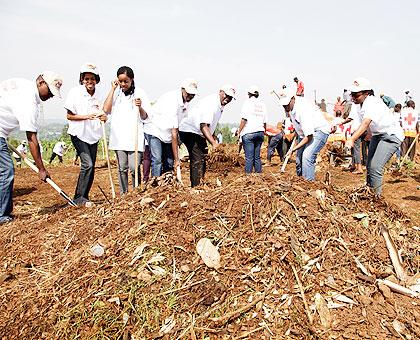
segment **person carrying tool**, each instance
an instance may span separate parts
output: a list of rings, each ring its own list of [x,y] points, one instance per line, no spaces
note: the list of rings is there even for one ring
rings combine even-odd
[[[404,132],[392,113],[380,98],[375,97],[370,81],[361,77],[357,77],[349,88],[351,92],[353,101],[357,106],[357,111],[361,121],[360,126],[346,142],[346,147],[350,148],[354,147],[355,141],[361,137],[365,131],[369,128],[372,135],[369,147],[367,162],[366,166],[367,170],[367,184],[373,191],[376,196],[380,196],[382,191],[382,182],[385,165],[400,146],[404,138]]]
[[[117,78],[111,84],[111,89],[104,103],[104,111],[111,114],[111,124],[109,144],[109,149],[115,151],[118,165],[118,176],[120,188],[120,194],[123,195],[128,192],[128,170],[130,170],[133,189],[135,186],[135,172],[137,167],[138,174],[140,174],[140,165],[143,157],[144,145],[143,123],[141,122],[139,117],[142,113],[146,114],[151,111],[151,106],[150,101],[146,93],[142,88],[135,86],[134,77],[134,72],[129,66],[122,66],[117,71]],[[139,156],[136,163],[135,159],[136,141],[138,142],[138,149]]]
[[[325,116],[318,107],[313,104],[307,99],[297,96],[291,89],[286,89],[279,93],[280,104],[290,116],[295,130],[297,134],[297,143],[290,152],[297,151],[296,158],[296,172],[298,176],[301,176],[307,180],[311,181],[315,181],[315,168],[317,156],[326,143],[331,129],[330,125]]]
[[[206,168],[206,162],[205,157],[208,152],[207,147],[207,141],[211,144],[214,149],[218,146],[217,140],[213,136],[214,132],[223,112],[224,107],[235,98],[236,92],[233,86],[229,84],[225,84],[220,88],[219,93],[215,93],[207,96],[202,99],[195,105],[184,119],[179,123],[179,133],[181,141],[185,144],[188,150],[190,162],[190,178],[192,187],[199,185],[205,174]]]
[[[37,137],[37,132],[39,128],[38,120],[40,116],[41,108],[41,101],[45,101],[55,96],[61,97],[60,92],[60,88],[62,84],[62,78],[54,72],[49,71],[45,71],[36,78],[35,82],[20,78],[14,78],[4,81],[0,85],[0,224],[8,222],[13,219],[11,215],[13,208],[12,197],[14,178],[14,171],[13,162],[10,155],[6,139],[14,129],[18,128],[22,131],[26,132],[29,148],[39,172],[38,175],[41,180],[45,182],[50,176],[43,163],[39,147],[39,143]]]
[[[96,159],[98,143],[102,136],[102,130],[100,121],[107,121],[107,116],[102,110],[103,99],[96,90],[96,84],[100,82],[100,78],[97,66],[91,63],[86,63],[81,66],[79,77],[79,85],[71,89],[68,94],[64,105],[69,123],[68,133],[79,157],[81,161],[81,167],[75,192],[74,201],[77,205],[84,206],[92,205],[89,199],[89,194],[94,178],[94,167]]]
[[[188,78],[183,81],[178,89],[162,94],[153,106],[152,111],[147,114],[141,115],[144,125],[145,137],[150,147],[152,167],[152,177],[157,177],[168,171],[177,170],[180,166],[180,161],[178,152],[179,142],[179,123],[188,113],[189,104],[198,92],[198,88],[197,81],[192,78]]]
[[[59,141],[54,146],[51,157],[50,156],[49,164],[51,164],[53,160],[57,157],[58,157],[60,163],[63,163],[63,158],[62,158],[66,150],[67,150],[65,142]]]
[[[18,145],[17,149],[20,153],[26,157],[27,153],[27,141],[23,140],[22,140],[20,144]],[[22,160],[20,156],[14,152],[13,151],[12,155],[16,162],[16,167],[19,168],[21,167]],[[41,147],[41,145],[38,140],[38,142],[40,147]],[[41,149],[40,152],[41,154]]]

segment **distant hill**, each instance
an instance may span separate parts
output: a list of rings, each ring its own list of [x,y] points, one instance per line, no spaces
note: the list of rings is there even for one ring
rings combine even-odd
[[[54,140],[58,138],[62,133],[64,127],[67,123],[67,121],[62,119],[45,119],[40,128],[38,135],[39,140]],[[17,128],[11,135],[12,138],[21,139],[26,139],[25,132],[19,131]]]

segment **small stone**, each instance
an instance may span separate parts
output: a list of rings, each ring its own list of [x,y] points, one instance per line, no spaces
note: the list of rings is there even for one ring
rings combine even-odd
[[[373,301],[373,299],[365,295],[361,295],[356,299],[360,302],[365,305],[370,305]]]
[[[382,293],[385,298],[389,300],[393,300],[393,294],[388,286],[385,285],[381,283],[379,283],[378,286],[379,289]]]
[[[185,272],[189,272],[190,271],[190,267],[187,265],[183,265],[180,267],[181,271]]]

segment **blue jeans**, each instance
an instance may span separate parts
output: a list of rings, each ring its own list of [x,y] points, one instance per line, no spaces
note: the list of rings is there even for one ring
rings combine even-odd
[[[152,169],[151,173],[152,177],[157,177],[163,175],[161,174],[173,170],[173,163],[174,163],[173,159],[172,144],[163,142],[158,138],[152,135],[144,134],[145,138],[147,141],[150,148],[151,157]]]
[[[9,151],[5,138],[0,137],[0,223],[1,223],[7,220],[13,210],[12,197],[14,178],[14,171],[13,162],[11,157]]]
[[[384,169],[385,165],[400,146],[402,142],[394,135],[385,134],[381,134],[372,136],[369,147],[367,162],[367,185],[372,188],[377,196],[380,196],[382,189],[382,185]]]
[[[317,156],[326,143],[329,135],[321,131],[317,130],[313,135],[311,141],[297,151],[296,158],[296,172],[298,176],[303,176],[306,180],[313,181],[315,180],[315,172],[316,160]],[[303,139],[299,137],[298,139],[298,143]]]
[[[262,167],[260,155],[261,146],[264,140],[264,132],[260,131],[261,132],[255,132],[246,134],[242,136],[242,139],[245,156],[245,173],[251,173],[254,167],[256,173],[262,173]]]

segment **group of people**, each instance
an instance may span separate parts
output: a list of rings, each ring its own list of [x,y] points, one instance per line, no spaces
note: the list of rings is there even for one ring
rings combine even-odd
[[[217,149],[219,143],[214,133],[224,109],[236,96],[235,87],[229,84],[222,85],[217,92],[203,97],[191,105],[198,92],[198,82],[192,78],[185,79],[178,88],[165,93],[152,105],[145,90],[136,85],[133,69],[125,65],[118,69],[107,96],[103,99],[96,87],[100,80],[99,68],[93,63],[84,63],[79,72],[79,84],[70,90],[64,104],[69,124],[68,132],[81,162],[81,166],[74,197],[75,204],[82,205],[89,203],[89,194],[94,178],[94,168],[99,140],[103,137],[105,123],[111,116],[109,148],[115,152],[118,165],[118,176],[121,195],[129,191],[128,173],[131,172],[133,187],[140,179],[140,163],[150,157],[152,178],[156,178],[168,171],[178,172],[180,166],[179,145],[184,143],[189,153],[191,187],[199,185],[205,176],[208,144]],[[61,77],[54,72],[46,71],[39,75],[35,82],[18,78],[10,79],[0,84],[0,223],[11,221],[14,170],[6,139],[15,127],[26,132],[29,148],[39,172],[40,179],[45,181],[49,176],[42,160],[37,135],[41,101],[45,101],[55,96],[60,97]],[[404,140],[404,132],[384,103],[374,95],[369,81],[363,78],[356,78],[349,89],[355,107],[353,120],[358,120],[359,126],[346,142],[349,147],[354,147],[369,127],[372,136],[367,165],[367,183],[380,196],[384,165]],[[296,77],[297,90],[284,87],[278,95],[280,102],[290,120],[290,126],[281,126],[281,139],[288,137],[292,153],[296,151],[296,174],[310,181],[315,180],[316,158],[334,127],[324,112],[304,97],[304,85]],[[267,128],[266,106],[259,98],[259,87],[253,86],[248,89],[248,97],[242,106],[240,127],[237,132],[243,143],[246,161],[245,172],[262,172],[260,150]],[[296,144],[290,144],[296,135]]]

